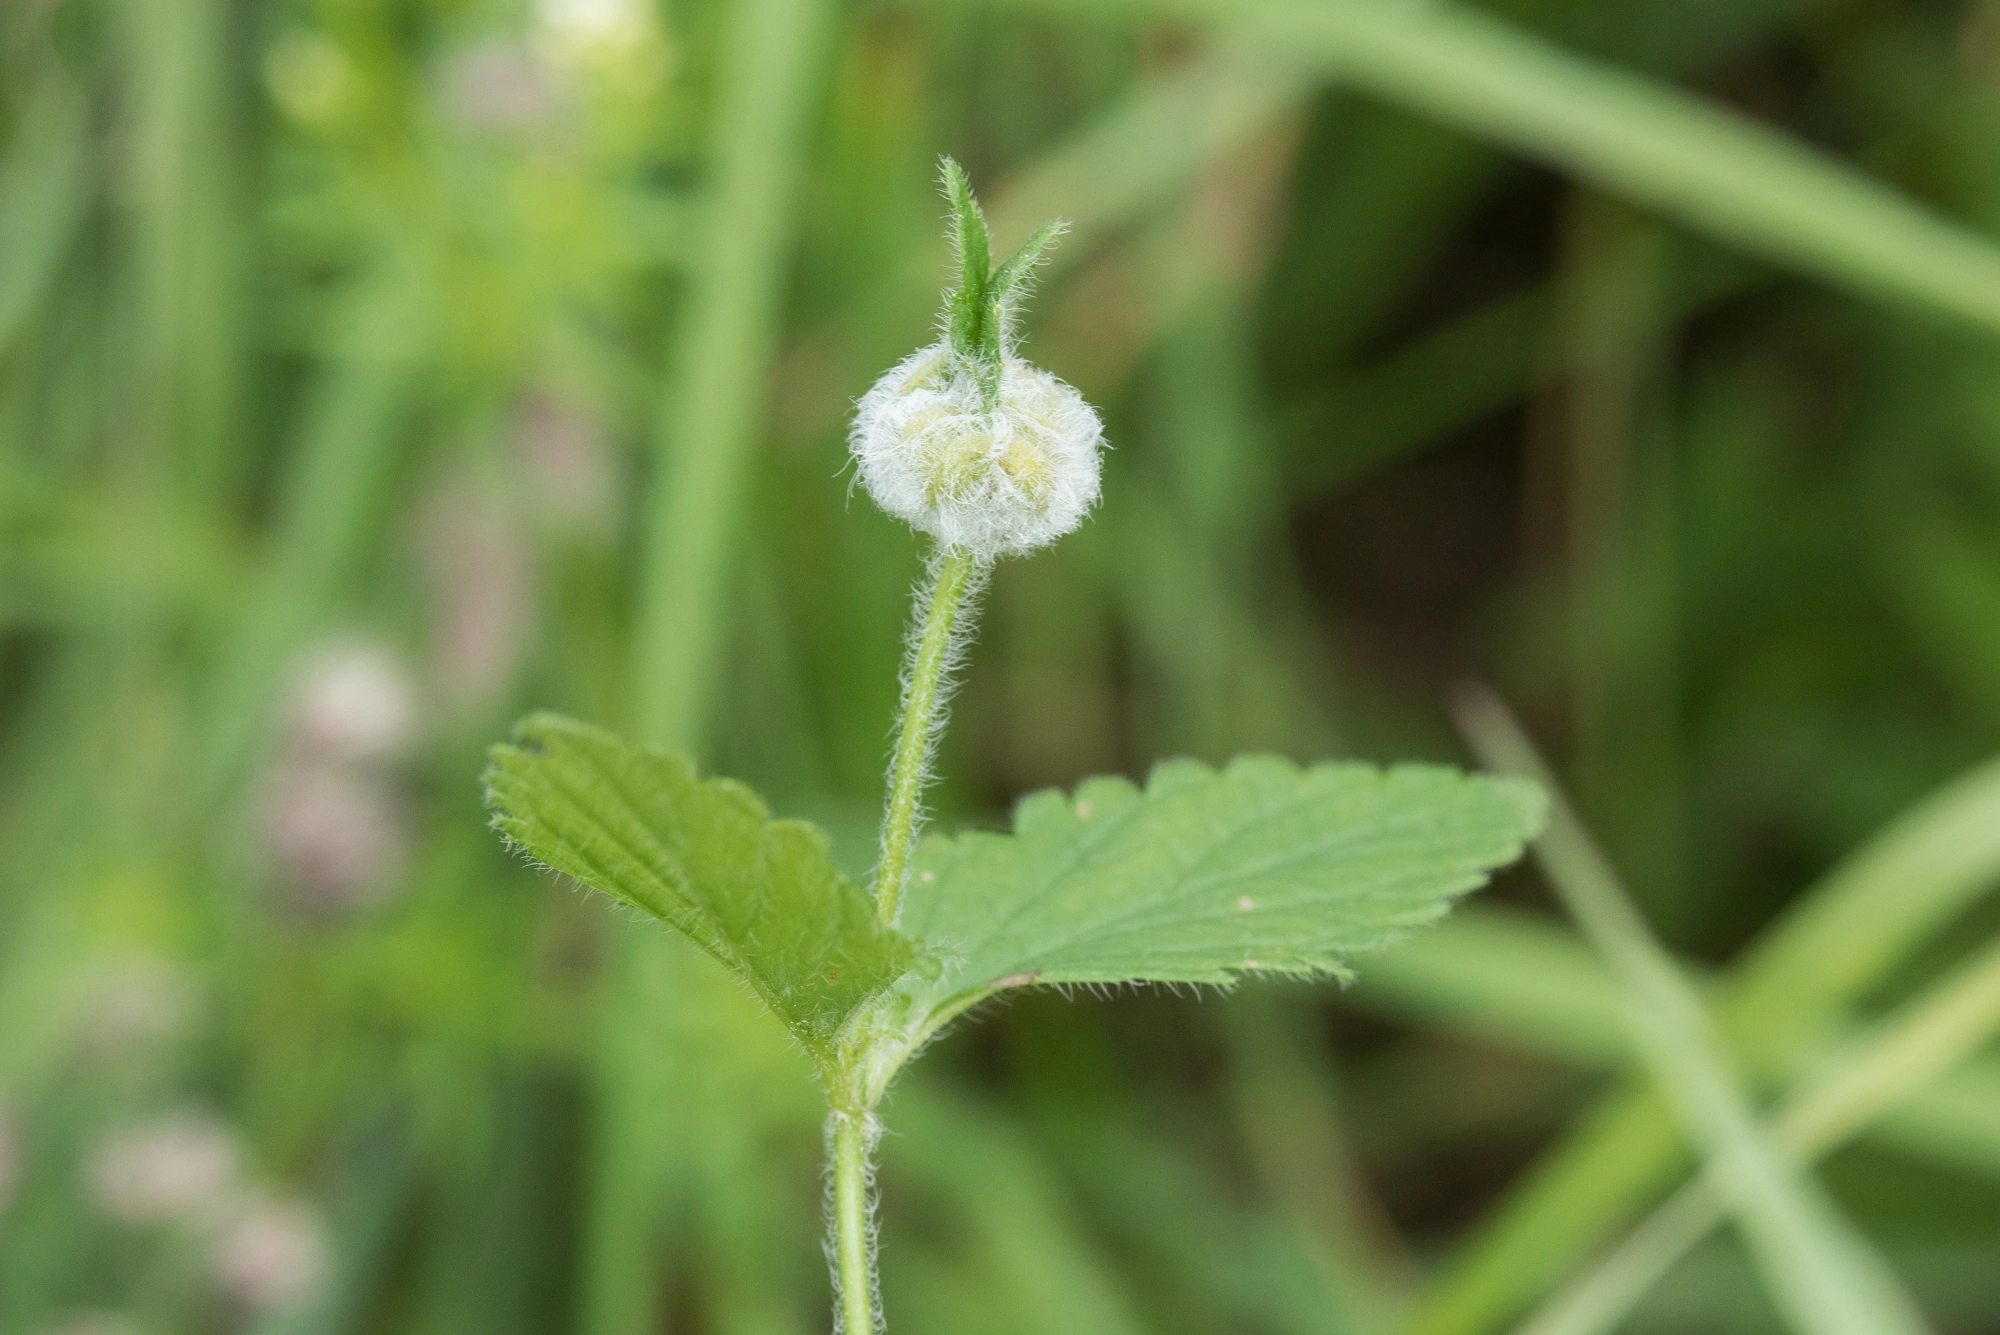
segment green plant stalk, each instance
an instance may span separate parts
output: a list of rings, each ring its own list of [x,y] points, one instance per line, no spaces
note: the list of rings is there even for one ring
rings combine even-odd
[[[837,1108],[831,1115],[831,1147],[836,1268],[841,1332],[845,1335],[871,1335],[877,1328],[868,1220],[868,1116],[866,1112],[849,1112]]]
[[[915,626],[905,667],[902,718],[892,760],[873,898],[883,923],[895,923],[919,822],[921,799],[956,648],[965,632],[988,563],[964,549],[948,548],[934,554],[925,586],[916,599]],[[847,1335],[870,1335],[878,1328],[869,1219],[869,1129],[873,1103],[888,1080],[870,1030],[864,1026],[843,1043],[837,1060],[821,1073],[830,1110],[828,1146],[832,1201],[832,1259],[837,1283],[840,1329]]]
[[[874,884],[874,896],[881,919],[893,925],[896,919],[918,823],[922,787],[925,781],[948,670],[970,596],[974,596],[985,571],[979,558],[964,550],[948,549],[935,557],[930,586],[921,600],[921,626],[913,643],[907,667],[902,718],[892,764],[881,841],[881,857]]]

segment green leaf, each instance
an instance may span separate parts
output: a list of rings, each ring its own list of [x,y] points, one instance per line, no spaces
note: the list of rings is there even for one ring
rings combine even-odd
[[[1407,929],[1433,921],[1495,869],[1515,859],[1541,822],[1542,796],[1529,784],[1429,767],[1332,764],[1303,769],[1279,758],[1246,756],[1220,772],[1186,760],[1157,766],[1144,791],[1122,778],[1091,779],[1069,797],[1054,791],[1032,795],[1017,807],[1013,835],[980,832],[927,840],[914,857],[902,925],[947,964],[907,979],[900,990],[913,1004],[901,1021],[919,1037],[999,988],[1027,984],[1112,984],[1137,981],[1226,984],[1244,973],[1345,976],[1346,957],[1382,946]]]
[[[995,355],[1003,354],[1013,345],[1020,308],[1031,285],[1034,272],[1057,242],[1070,228],[1065,219],[1054,219],[1037,228],[1018,251],[994,271],[989,285],[987,322],[991,325]]]
[[[916,944],[880,922],[868,894],[833,867],[825,833],[801,821],[773,820],[754,792],[730,780],[699,780],[690,761],[676,752],[632,744],[607,731],[554,715],[537,714],[519,725],[514,744],[494,747],[484,782],[496,829],[543,864],[671,925],[728,966],[764,1000],[808,1050],[823,1060],[848,1019],[902,976],[919,957]]]

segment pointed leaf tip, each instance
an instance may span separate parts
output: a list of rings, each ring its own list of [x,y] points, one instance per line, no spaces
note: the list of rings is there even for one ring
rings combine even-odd
[[[995,271],[990,286],[996,300],[1007,303],[1016,301],[1023,295],[1036,267],[1045,261],[1047,254],[1070,229],[1069,221],[1059,218],[1047,222],[1030,235],[1019,250]]]

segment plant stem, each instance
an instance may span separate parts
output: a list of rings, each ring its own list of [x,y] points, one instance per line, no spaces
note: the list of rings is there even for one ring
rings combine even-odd
[[[840,1332],[844,1335],[874,1335],[876,1324],[868,1214],[868,1193],[869,1114],[835,1110],[831,1115],[831,1151],[833,1180],[835,1261],[839,1292]]]
[[[960,612],[983,578],[985,564],[964,549],[945,549],[933,559],[929,588],[919,601],[921,626],[911,646],[906,668],[902,721],[891,769],[874,896],[882,921],[895,922],[918,822],[921,795],[952,652],[962,630]]]
[[[915,608],[915,625],[904,670],[902,719],[892,762],[874,895],[881,920],[894,924],[919,821],[921,793],[956,648],[970,622],[970,610],[986,571],[986,562],[964,550],[946,548],[935,553]],[[828,1147],[832,1178],[833,1261],[838,1289],[839,1330],[845,1335],[873,1335],[878,1328],[873,1280],[868,1195],[872,1097],[854,1092],[856,1074],[866,1066],[866,1041],[844,1052],[839,1073],[824,1072],[830,1111]]]

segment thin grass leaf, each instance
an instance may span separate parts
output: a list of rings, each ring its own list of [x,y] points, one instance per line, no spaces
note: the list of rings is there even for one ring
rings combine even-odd
[[[884,1170],[927,1192],[934,1211],[951,1221],[951,1229],[995,1276],[1021,1329],[1089,1335],[1141,1335],[1149,1328],[1126,1289],[1127,1282],[1051,1169],[1046,1155],[1010,1120],[938,1082],[918,1080],[898,1091],[895,1104],[898,1133],[888,1143]]]
[[[1768,1131],[1773,1144],[1794,1163],[1809,1163],[1828,1154],[1986,1044],[2000,1029],[2000,942],[1992,943],[1967,964],[1844,1047],[1845,1053],[1785,1098]],[[1605,1335],[1617,1328],[1649,1290],[1723,1218],[1726,1187],[1712,1172],[1691,1182],[1638,1226],[1625,1242],[1568,1285],[1520,1328],[1519,1335]]]
[[[640,737],[667,745],[697,747],[700,720],[727,632],[722,613],[749,459],[757,439],[766,386],[776,354],[783,276],[798,222],[793,204],[809,126],[813,69],[831,25],[827,0],[756,0],[730,7],[711,152],[716,177],[684,320],[679,326],[653,447],[658,462],[648,497],[635,638],[635,680],[641,683],[635,717]]]
[[[2000,248],[1804,144],[1666,84],[1574,55],[1464,5],[1262,0],[1246,5],[1214,0],[1170,0],[1170,8],[1187,17],[1213,20],[1324,74],[1590,180],[1605,190],[1685,223],[1700,232],[1840,287],[1903,301],[2000,333]],[[1127,0],[1108,0],[1100,8],[1133,11]]]
[[[1475,750],[1499,771],[1533,779],[1551,794],[1550,824],[1535,853],[1551,884],[1606,961],[1627,999],[1633,1032],[1708,1159],[1711,1179],[1726,1184],[1727,1195],[1773,1296],[1793,1327],[1805,1335],[1915,1335],[1928,1329],[1922,1315],[1885,1263],[1811,1182],[1792,1171],[1758,1126],[1750,1099],[1740,1090],[1701,1000],[1656,941],[1553,783],[1528,741],[1494,697],[1469,693],[1461,702],[1460,721]]]
[[[1718,1020],[1741,1070],[1756,1076],[1783,1075],[1796,1045],[1833,1030],[1843,1010],[1902,964],[1923,941],[2000,884],[2000,761],[1990,761],[1940,788],[1834,867],[1750,947],[1716,1000]],[[1669,1186],[1685,1148],[1670,1107],[1650,1088],[1629,1085],[1604,1098],[1514,1191],[1430,1292],[1410,1328],[1414,1335],[1464,1335],[1491,1330],[1557,1281],[1642,1200]],[[1886,1126],[1926,1153],[1957,1156],[1958,1162],[2000,1166],[2000,1124],[1986,1115],[1987,1102],[1954,1093],[1948,1081]],[[1938,1104],[1926,1130],[1914,1130],[1921,1109]]]
[[[70,242],[81,225],[88,200],[89,173],[87,108],[66,71],[53,61],[42,72],[15,121],[18,127],[0,169],[0,355],[5,353],[51,285]]]

